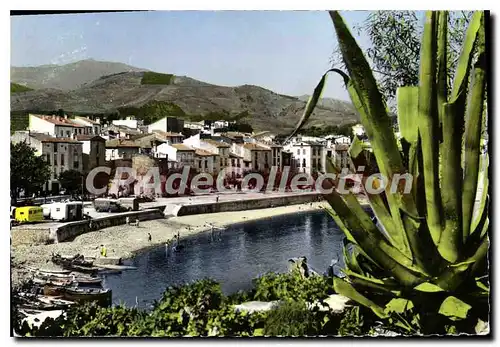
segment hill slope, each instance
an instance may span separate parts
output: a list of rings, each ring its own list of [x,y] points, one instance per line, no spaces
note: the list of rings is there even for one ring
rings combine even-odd
[[[234,115],[247,111],[248,115],[242,121],[249,123],[256,130],[270,130],[278,132],[286,132],[292,129],[300,118],[306,102],[296,97],[278,94],[261,87],[250,85],[245,85],[234,87],[218,86],[182,76],[175,76],[165,79],[170,84],[144,84],[144,72],[121,72],[106,76],[102,76],[73,90],[67,91],[55,89],[40,89],[12,95],[11,100],[11,110],[17,113],[25,111],[49,112],[61,108],[70,113],[104,114],[109,113],[133,114],[138,115],[151,105],[173,104],[181,108],[187,119],[201,118],[211,113]],[[359,118],[350,103],[339,101],[339,105],[318,106],[308,124],[318,126],[343,124],[355,122]],[[155,114],[158,116],[167,114]]]
[[[45,65],[34,67],[11,67],[11,81],[23,85],[27,85],[35,89],[49,88],[65,90],[66,91],[78,88],[82,85],[93,81],[103,76],[122,72],[135,71],[145,71],[145,69],[141,69],[121,63],[98,61],[92,59],[88,59],[64,65]]]

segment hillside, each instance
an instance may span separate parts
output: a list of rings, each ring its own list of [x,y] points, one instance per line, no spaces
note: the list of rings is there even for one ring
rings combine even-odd
[[[53,89],[59,89],[67,91],[78,88],[84,84],[91,82],[103,76],[122,72],[137,71],[145,71],[145,69],[141,69],[121,63],[97,61],[92,59],[88,59],[64,65],[45,65],[33,67],[11,67],[11,81],[22,85],[26,85],[36,89],[48,88]]]
[[[73,90],[67,91],[55,89],[40,89],[12,95],[11,100],[11,110],[17,114],[28,111],[35,112],[50,112],[61,108],[70,113],[91,114],[122,114],[145,115],[150,120],[166,115],[174,108],[177,116],[181,116],[187,119],[201,119],[209,115],[220,114],[222,118],[233,119],[236,115],[249,114],[241,120],[250,124],[256,130],[270,130],[278,132],[286,132],[292,129],[299,120],[306,103],[299,98],[275,93],[259,86],[245,85],[234,87],[219,86],[199,81],[188,77],[159,74],[136,71],[132,72],[120,72],[100,77]],[[338,105],[317,107],[307,126],[320,126],[350,123],[357,121],[358,116],[350,104],[340,100]],[[21,83],[13,77],[12,82]]]

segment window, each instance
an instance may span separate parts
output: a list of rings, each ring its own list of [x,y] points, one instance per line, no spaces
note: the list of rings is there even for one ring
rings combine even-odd
[[[228,160],[226,157],[225,161],[225,165],[227,168],[228,164]]]
[[[303,152],[304,156],[306,153],[306,149],[304,147]]]
[[[54,178],[57,178],[57,167],[54,167],[53,172]]]
[[[64,154],[61,154],[61,166],[64,166]]]
[[[249,167],[249,162],[245,162],[245,167],[249,168],[247,167]]]
[[[208,160],[205,160],[204,163],[205,169],[208,169]]]
[[[78,169],[79,167],[79,162],[78,161],[74,161],[74,169]]]
[[[312,159],[312,167],[315,168],[316,168],[316,159]]]
[[[297,155],[300,155],[300,149],[297,149]]]
[[[46,159],[47,163],[51,164],[50,163],[50,154],[46,154]]]
[[[223,158],[220,158],[220,165],[222,168],[223,164]]]
[[[199,168],[202,168],[202,159],[200,159],[199,162]]]
[[[56,208],[56,212],[60,212],[60,208]]]
[[[57,143],[53,143],[53,152],[57,152],[58,146],[58,144]]]
[[[60,133],[60,137],[63,137],[64,135],[64,133],[61,129]]]
[[[306,159],[304,158],[302,162],[302,167],[305,168],[306,166]]]
[[[231,159],[231,166],[234,167],[235,165],[235,160],[233,159]]]
[[[70,137],[70,131],[66,131],[67,137]]]
[[[316,150],[313,146],[312,151],[313,156],[316,155]]]
[[[53,165],[57,165],[57,153],[54,153],[54,158]]]
[[[268,163],[268,154],[266,151],[265,156],[265,163]]]

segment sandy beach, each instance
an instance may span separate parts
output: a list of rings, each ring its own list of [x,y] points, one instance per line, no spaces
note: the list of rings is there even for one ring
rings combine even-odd
[[[315,202],[305,204],[284,206],[273,208],[253,210],[173,217],[166,219],[154,220],[141,222],[139,227],[123,225],[103,229],[78,236],[72,241],[46,245],[22,245],[11,248],[11,256],[12,284],[17,284],[30,274],[23,268],[27,266],[43,269],[53,269],[58,268],[50,261],[52,253],[58,253],[62,255],[69,255],[82,254],[87,257],[99,257],[99,248],[101,244],[107,248],[109,257],[130,258],[138,251],[155,245],[164,244],[167,240],[172,239],[177,232],[183,237],[210,230],[207,224],[221,227],[233,224],[281,215],[320,209],[328,204],[324,202]],[[152,242],[148,241],[148,233],[151,234]]]

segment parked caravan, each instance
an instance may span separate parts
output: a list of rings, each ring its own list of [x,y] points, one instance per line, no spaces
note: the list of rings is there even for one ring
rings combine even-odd
[[[118,199],[120,204],[123,208],[128,210],[131,211],[138,211],[139,209],[139,203],[137,198],[129,197],[125,198],[120,198]]]
[[[94,207],[97,212],[121,212],[126,210],[121,206],[119,200],[115,199],[102,198],[98,198],[94,200]]]
[[[15,211],[15,218],[18,222],[22,223],[26,223],[43,221],[44,219],[43,214],[43,210],[41,207],[29,206],[25,206],[23,207],[17,207]]]
[[[44,217],[52,220],[63,221],[77,221],[83,219],[83,202],[79,201],[72,201],[70,202],[61,202],[49,204],[42,205]]]

